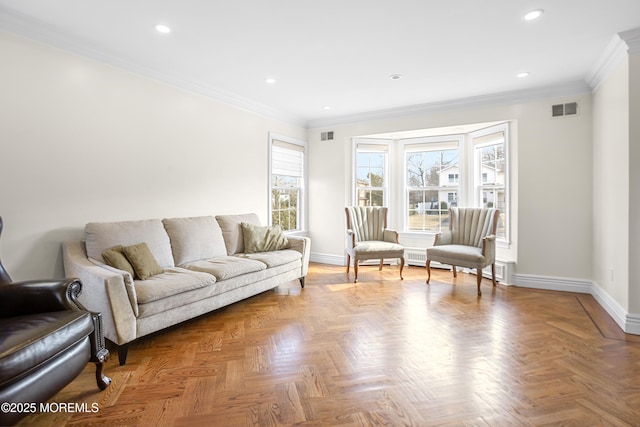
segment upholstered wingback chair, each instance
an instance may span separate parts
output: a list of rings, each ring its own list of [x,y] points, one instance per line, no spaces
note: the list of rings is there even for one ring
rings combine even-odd
[[[426,265],[428,274],[427,283],[429,283],[431,274],[430,265],[431,261],[435,261],[452,266],[453,276],[457,276],[456,266],[477,269],[477,287],[478,295],[481,295],[482,269],[491,264],[493,286],[496,286],[495,273],[495,236],[499,213],[498,209],[488,208],[451,208],[449,212],[449,229],[436,235],[433,247],[426,249]]]
[[[347,224],[347,240],[346,244],[347,258],[347,275],[349,271],[351,258],[353,258],[355,277],[354,284],[358,279],[358,264],[359,260],[380,259],[379,269],[382,270],[383,262],[385,258],[389,259],[400,258],[400,278],[403,279],[402,274],[405,262],[404,255],[404,247],[399,244],[397,231],[387,229],[387,221],[388,207],[370,207],[352,206],[345,208]]]

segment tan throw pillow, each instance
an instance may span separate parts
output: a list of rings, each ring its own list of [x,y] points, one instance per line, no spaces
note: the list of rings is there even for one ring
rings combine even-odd
[[[126,271],[131,274],[132,278],[134,275],[134,270],[132,266],[128,260],[123,252],[123,245],[118,245],[103,251],[102,256],[106,264],[114,268],[121,270]]]
[[[242,222],[241,225],[243,233],[244,247],[244,252],[249,254],[259,252],[265,252],[285,249],[289,244],[288,240],[282,231],[279,226],[261,226]]]
[[[155,275],[162,273],[163,271],[145,242],[134,245],[123,247],[123,252],[131,264],[135,272],[137,280],[145,280]]]

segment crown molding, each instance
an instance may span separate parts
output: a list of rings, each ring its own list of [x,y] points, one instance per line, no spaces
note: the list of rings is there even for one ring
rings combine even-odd
[[[408,116],[468,108],[519,103],[548,98],[577,95],[592,92],[589,86],[585,81],[581,80],[553,86],[540,87],[517,91],[513,91],[438,102],[421,104],[397,108],[374,111],[318,120],[311,120],[307,122],[307,128],[310,129],[349,124],[358,122],[389,119]]]
[[[121,58],[116,54],[81,40],[69,33],[44,23],[21,15],[0,6],[0,29],[62,50],[112,66],[176,87],[209,97],[237,108],[301,127],[306,127],[306,121],[299,117],[252,100],[226,91],[186,79],[179,76],[160,72],[156,70],[141,66]]]
[[[594,92],[600,85],[610,74],[616,68],[627,58],[628,54],[640,52],[640,28],[638,28],[618,33],[615,35],[599,58],[587,74],[585,79]]]
[[[618,33],[619,38],[623,40],[626,44],[628,48],[628,53],[631,54],[640,52],[640,28],[634,29]]]

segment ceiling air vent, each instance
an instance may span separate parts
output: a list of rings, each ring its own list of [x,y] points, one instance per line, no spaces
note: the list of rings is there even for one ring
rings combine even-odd
[[[578,111],[578,107],[577,102],[573,102],[569,103],[552,105],[552,117],[559,117],[566,116],[577,115]]]
[[[322,132],[321,135],[321,139],[322,141],[333,140],[334,138],[334,132],[332,131],[328,131],[330,132]]]

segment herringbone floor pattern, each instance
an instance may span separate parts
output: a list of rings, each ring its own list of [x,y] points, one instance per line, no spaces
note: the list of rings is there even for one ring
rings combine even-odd
[[[22,420],[21,425],[55,426],[92,425],[150,426],[278,426],[282,425],[401,426],[524,426],[563,425],[588,426],[640,426],[640,337],[623,334],[591,296],[501,286],[492,289],[489,281],[483,281],[483,297],[476,297],[475,277],[460,273],[455,282],[450,272],[435,270],[430,287],[425,284],[426,269],[417,267],[405,268],[405,281],[398,280],[398,267],[360,267],[360,282],[354,285],[341,267],[312,264],[305,289],[301,290],[297,281],[132,343],[126,366],[120,367],[114,354],[105,368],[113,383],[107,391],[97,392],[92,365],[51,401],[98,404],[98,412],[41,413]]]

